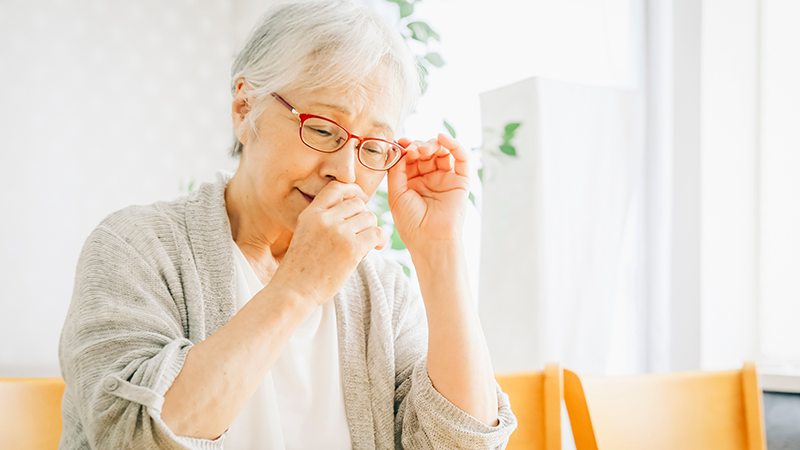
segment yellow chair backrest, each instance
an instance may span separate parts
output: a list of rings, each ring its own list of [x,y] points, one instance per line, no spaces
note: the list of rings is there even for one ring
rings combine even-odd
[[[0,378],[0,446],[5,450],[54,450],[58,448],[62,427],[61,405],[65,384],[61,378]]]
[[[563,384],[562,371],[558,364],[548,364],[543,372],[525,372],[496,374],[496,380],[505,393],[509,395],[512,409],[518,421],[518,426],[510,438],[506,450],[561,450],[561,401],[563,397]]]
[[[668,450],[680,449],[685,450],[766,450],[762,398],[754,364],[746,362],[742,370],[645,375],[626,377],[580,377],[568,370],[564,371],[565,399],[577,450]]]

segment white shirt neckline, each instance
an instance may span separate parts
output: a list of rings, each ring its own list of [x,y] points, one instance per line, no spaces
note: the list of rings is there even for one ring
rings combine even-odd
[[[342,449],[352,449],[352,443],[346,418],[338,348],[338,335],[334,302],[330,301],[314,309],[298,328],[254,395],[231,426],[226,437],[226,449],[235,450],[263,449],[296,450],[311,448]],[[239,247],[232,240],[234,265],[237,284],[237,310],[241,309],[263,286]]]

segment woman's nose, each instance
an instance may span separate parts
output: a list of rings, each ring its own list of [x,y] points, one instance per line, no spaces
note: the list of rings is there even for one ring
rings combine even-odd
[[[356,175],[355,171],[358,164],[358,160],[357,149],[361,142],[353,136],[344,146],[337,151],[326,155],[324,166],[324,176],[333,178],[343,183],[352,183],[356,181]]]

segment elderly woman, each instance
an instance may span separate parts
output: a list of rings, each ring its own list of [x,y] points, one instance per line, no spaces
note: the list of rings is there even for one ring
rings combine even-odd
[[[457,142],[442,135],[425,142],[394,139],[419,92],[416,64],[396,30],[367,8],[343,1],[288,3],[273,9],[262,19],[234,64],[232,116],[237,140],[233,152],[240,160],[237,171],[176,200],[126,208],[107,217],[88,237],[78,263],[74,294],[60,342],[60,361],[65,384],[61,449],[213,449],[356,449],[503,448],[516,423],[506,398],[494,381],[490,359],[470,293],[461,237],[468,190],[467,153]],[[365,204],[388,172],[389,205],[397,228],[411,254],[419,277],[422,299],[414,295],[401,268],[371,251],[382,248],[388,239]]]

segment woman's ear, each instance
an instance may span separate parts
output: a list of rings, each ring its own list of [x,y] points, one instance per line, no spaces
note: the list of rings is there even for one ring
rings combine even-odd
[[[243,78],[239,78],[236,83],[236,94],[232,103],[232,118],[235,132],[242,145],[246,145],[249,133],[247,132],[246,127],[241,125],[245,122],[246,115],[250,112],[249,93],[248,85]]]

